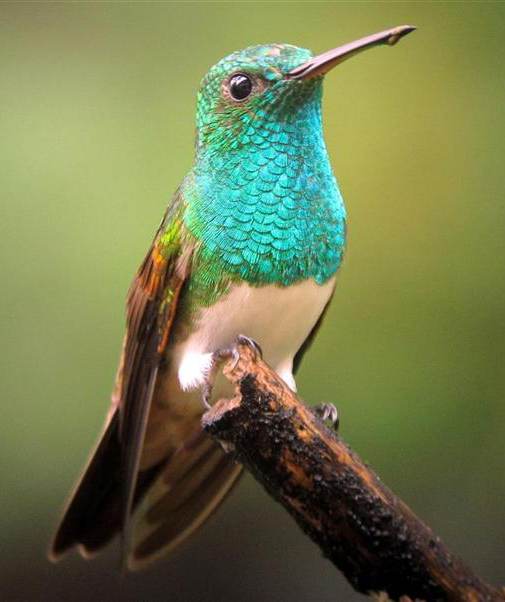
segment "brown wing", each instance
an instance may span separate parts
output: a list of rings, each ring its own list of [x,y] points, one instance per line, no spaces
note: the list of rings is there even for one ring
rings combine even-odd
[[[56,560],[73,544],[80,544],[86,556],[103,546],[121,527],[124,543],[128,543],[127,526],[132,507],[153,480],[157,467],[143,472],[141,480],[137,485],[138,468],[151,401],[161,359],[165,350],[176,312],[181,291],[188,276],[192,250],[191,244],[182,245],[179,215],[181,199],[176,195],[130,288],[127,303],[127,329],[111,409],[102,435],[64,513],[50,550],[50,558]]]
[[[230,454],[226,454],[209,439],[201,429],[199,416],[193,423],[193,432],[184,443],[167,461],[146,490],[139,507],[139,512],[133,517],[132,540],[127,561],[128,568],[134,570],[143,569],[171,551],[197,529],[210,517],[233,487],[242,471],[242,466],[237,464]],[[141,483],[145,471],[141,471],[139,480]]]
[[[122,485],[121,506],[123,545],[123,559],[127,551],[129,542],[128,525],[132,507],[140,460],[152,398],[160,365],[174,320],[181,291],[189,273],[191,248],[183,248],[174,240],[169,248],[161,232],[168,226],[166,217],[129,291],[127,303],[127,331],[121,377],[119,405],[119,436],[121,447],[121,481]],[[177,217],[172,217],[168,227],[178,230]]]

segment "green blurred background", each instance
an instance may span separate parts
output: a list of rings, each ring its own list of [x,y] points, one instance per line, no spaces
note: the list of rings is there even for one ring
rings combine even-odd
[[[246,477],[211,522],[170,558],[147,572],[118,578],[116,548],[90,563],[73,555],[56,567],[45,561],[44,552],[62,504],[100,428],[107,407],[124,327],[124,301],[127,288],[174,190],[193,161],[194,101],[199,78],[224,54],[256,42],[290,42],[317,52],[391,26],[412,22],[420,29],[393,49],[377,48],[342,65],[326,79],[324,105],[326,140],[349,212],[349,247],[335,298],[324,327],[300,371],[299,388],[306,401],[334,401],[340,410],[342,435],[397,493],[484,578],[498,584],[505,582],[505,322],[505,121],[504,3],[258,3],[1,4],[0,9],[0,268],[3,275],[0,322],[2,346],[1,377],[0,598],[14,600],[324,601],[361,599],[250,477]]]

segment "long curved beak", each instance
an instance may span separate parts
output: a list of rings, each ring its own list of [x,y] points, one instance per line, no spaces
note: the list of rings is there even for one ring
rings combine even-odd
[[[290,71],[286,76],[290,79],[304,79],[324,74],[332,68],[358,53],[369,48],[379,45],[386,44],[391,46],[397,43],[402,37],[415,30],[415,26],[407,25],[403,25],[368,36],[336,48],[312,58],[306,62]]]

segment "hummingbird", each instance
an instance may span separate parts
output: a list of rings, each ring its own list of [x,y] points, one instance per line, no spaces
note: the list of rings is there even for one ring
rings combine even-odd
[[[238,335],[244,335],[260,343],[264,358],[292,390],[296,390],[294,375],[323,318],[335,288],[336,275],[342,262],[346,236],[346,209],[331,167],[323,135],[322,120],[322,84],[326,72],[360,51],[381,44],[393,44],[416,28],[406,25],[377,33],[313,57],[311,51],[288,44],[255,45],[228,55],[211,68],[201,81],[197,99],[195,159],[193,166],[176,191],[128,292],[126,330],[110,408],[100,437],[64,511],[48,554],[54,562],[75,545],[84,557],[92,556],[121,533],[123,566],[135,571],[170,551],[196,530],[224,500],[243,468],[206,436],[201,427],[202,390],[208,390],[217,352],[230,347]],[[212,382],[212,399],[226,394],[226,383]]]

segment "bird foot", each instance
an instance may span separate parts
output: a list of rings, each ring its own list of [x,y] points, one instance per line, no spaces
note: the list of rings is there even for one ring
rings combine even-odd
[[[233,363],[230,369],[234,370],[239,362],[240,356],[236,346],[217,350],[212,353],[211,366],[209,371],[202,386],[202,402],[205,410],[209,410],[212,406],[211,402],[213,386],[218,368],[223,361],[232,359]],[[236,343],[246,345],[253,351],[255,361],[258,357],[262,358],[263,354],[261,347],[254,339],[241,334],[236,337]]]
[[[205,411],[210,410],[212,406],[210,402],[212,395],[212,389],[213,383],[210,378],[206,378],[202,386],[201,391],[202,404],[203,404]]]
[[[339,418],[338,411],[335,405],[330,403],[322,402],[314,407],[313,411],[317,417],[324,421],[329,420],[333,428],[337,433],[339,426]]]
[[[261,346],[253,339],[245,335],[239,334],[236,340],[238,344],[242,344],[248,346],[254,353],[254,360],[258,359],[263,357],[263,352]]]

